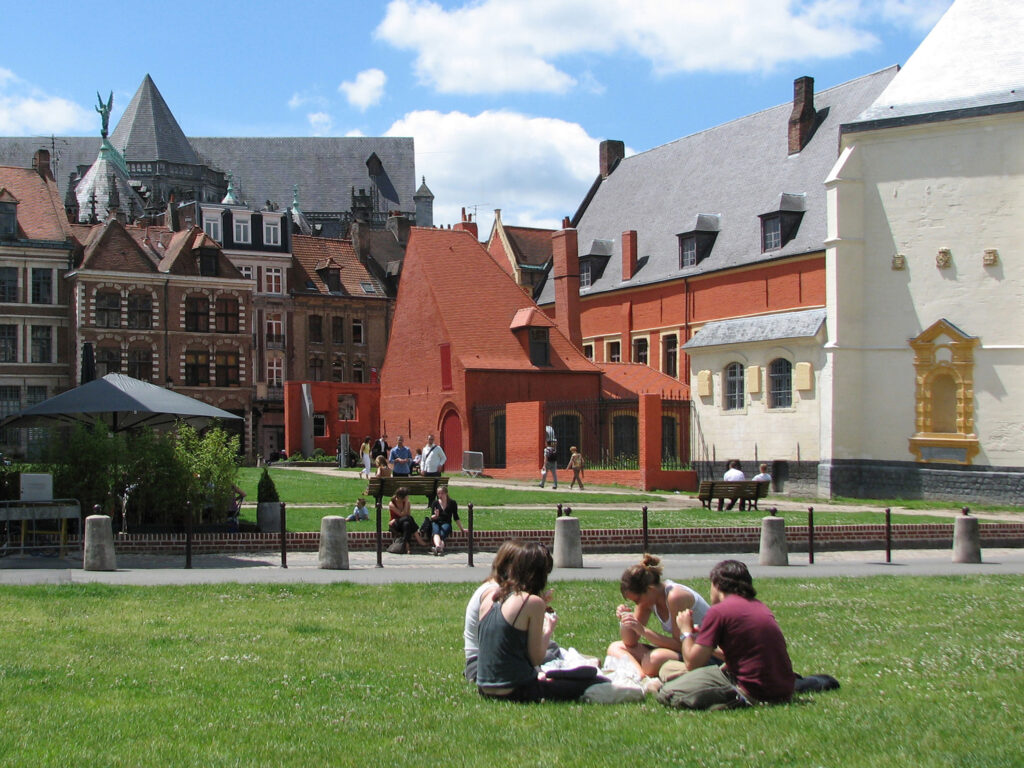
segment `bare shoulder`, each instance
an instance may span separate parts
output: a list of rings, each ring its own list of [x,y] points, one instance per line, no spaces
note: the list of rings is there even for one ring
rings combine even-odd
[[[690,590],[680,585],[675,585],[669,593],[667,600],[671,608],[677,611],[692,608],[695,602],[694,596]]]

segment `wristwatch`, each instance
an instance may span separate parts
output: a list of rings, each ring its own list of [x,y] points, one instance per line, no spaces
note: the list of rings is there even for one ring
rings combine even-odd
[[[681,642],[688,638],[692,639],[696,636],[696,632],[686,632],[681,635]]]

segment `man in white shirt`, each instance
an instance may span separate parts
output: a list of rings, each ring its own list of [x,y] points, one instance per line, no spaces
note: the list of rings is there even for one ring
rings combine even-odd
[[[757,482],[771,482],[772,478],[768,471],[768,466],[765,462],[759,465],[759,473],[752,478],[752,481]]]
[[[435,443],[433,434],[428,434],[427,443],[423,449],[420,465],[421,475],[429,477],[438,477],[442,475],[441,470],[445,463],[447,458],[441,446]]]
[[[746,479],[744,474],[741,469],[739,460],[734,459],[729,461],[727,470],[723,476],[723,480],[727,482],[733,482],[742,481]],[[737,499],[733,497],[726,508],[728,510],[733,509]],[[723,503],[724,499],[719,499],[719,510],[723,509]]]

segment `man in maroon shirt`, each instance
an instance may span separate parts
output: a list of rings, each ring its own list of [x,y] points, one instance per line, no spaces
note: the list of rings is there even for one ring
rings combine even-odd
[[[743,706],[748,704],[786,702],[793,696],[795,678],[783,635],[771,611],[757,599],[748,569],[741,561],[727,560],[719,563],[711,571],[711,605],[699,629],[695,629],[690,611],[679,612],[677,621],[681,631],[683,662],[668,662],[662,667],[661,676],[665,683],[657,694],[658,700],[669,706],[698,709]],[[725,659],[724,666],[707,665],[715,648],[721,649]]]

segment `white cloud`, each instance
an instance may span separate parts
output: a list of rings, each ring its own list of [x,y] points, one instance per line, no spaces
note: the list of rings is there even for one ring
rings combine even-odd
[[[365,137],[366,135],[362,130],[358,129],[352,129],[347,132],[343,135],[350,138],[355,137]]]
[[[374,34],[396,48],[415,51],[415,72],[422,83],[444,93],[565,92],[579,84],[593,91],[596,81],[587,68],[595,61],[624,55],[646,59],[658,75],[697,71],[756,71],[774,68],[788,62],[839,57],[876,46],[879,40],[868,29],[880,22],[926,29],[952,0],[695,0],[668,2],[662,0],[484,0],[465,3],[449,10],[430,0],[392,0]],[[578,61],[582,72],[569,72]]]
[[[307,119],[314,136],[324,136],[330,134],[333,126],[333,122],[331,116],[324,112],[315,112],[307,114]]]
[[[47,94],[16,75],[11,70],[0,68],[0,135],[60,134],[92,128],[98,131],[100,117],[94,112],[66,99]]]
[[[423,176],[434,195],[434,223],[440,226],[460,221],[462,207],[477,214],[480,238],[485,240],[489,232],[494,208],[501,208],[503,221],[520,226],[559,227],[563,217],[572,215],[597,174],[599,140],[592,137],[578,124],[550,118],[539,118],[503,110],[483,112],[474,116],[458,112],[416,111],[407,114],[390,127],[386,136],[415,136],[417,177]]]
[[[349,104],[363,111],[372,106],[379,104],[384,94],[387,77],[383,71],[374,68],[362,71],[356,77],[354,81],[345,81],[339,85],[339,91],[345,94]]]
[[[952,0],[875,0],[875,7],[877,14],[887,21],[899,26],[907,26],[918,31],[926,32],[932,28],[938,20],[952,4]]]

